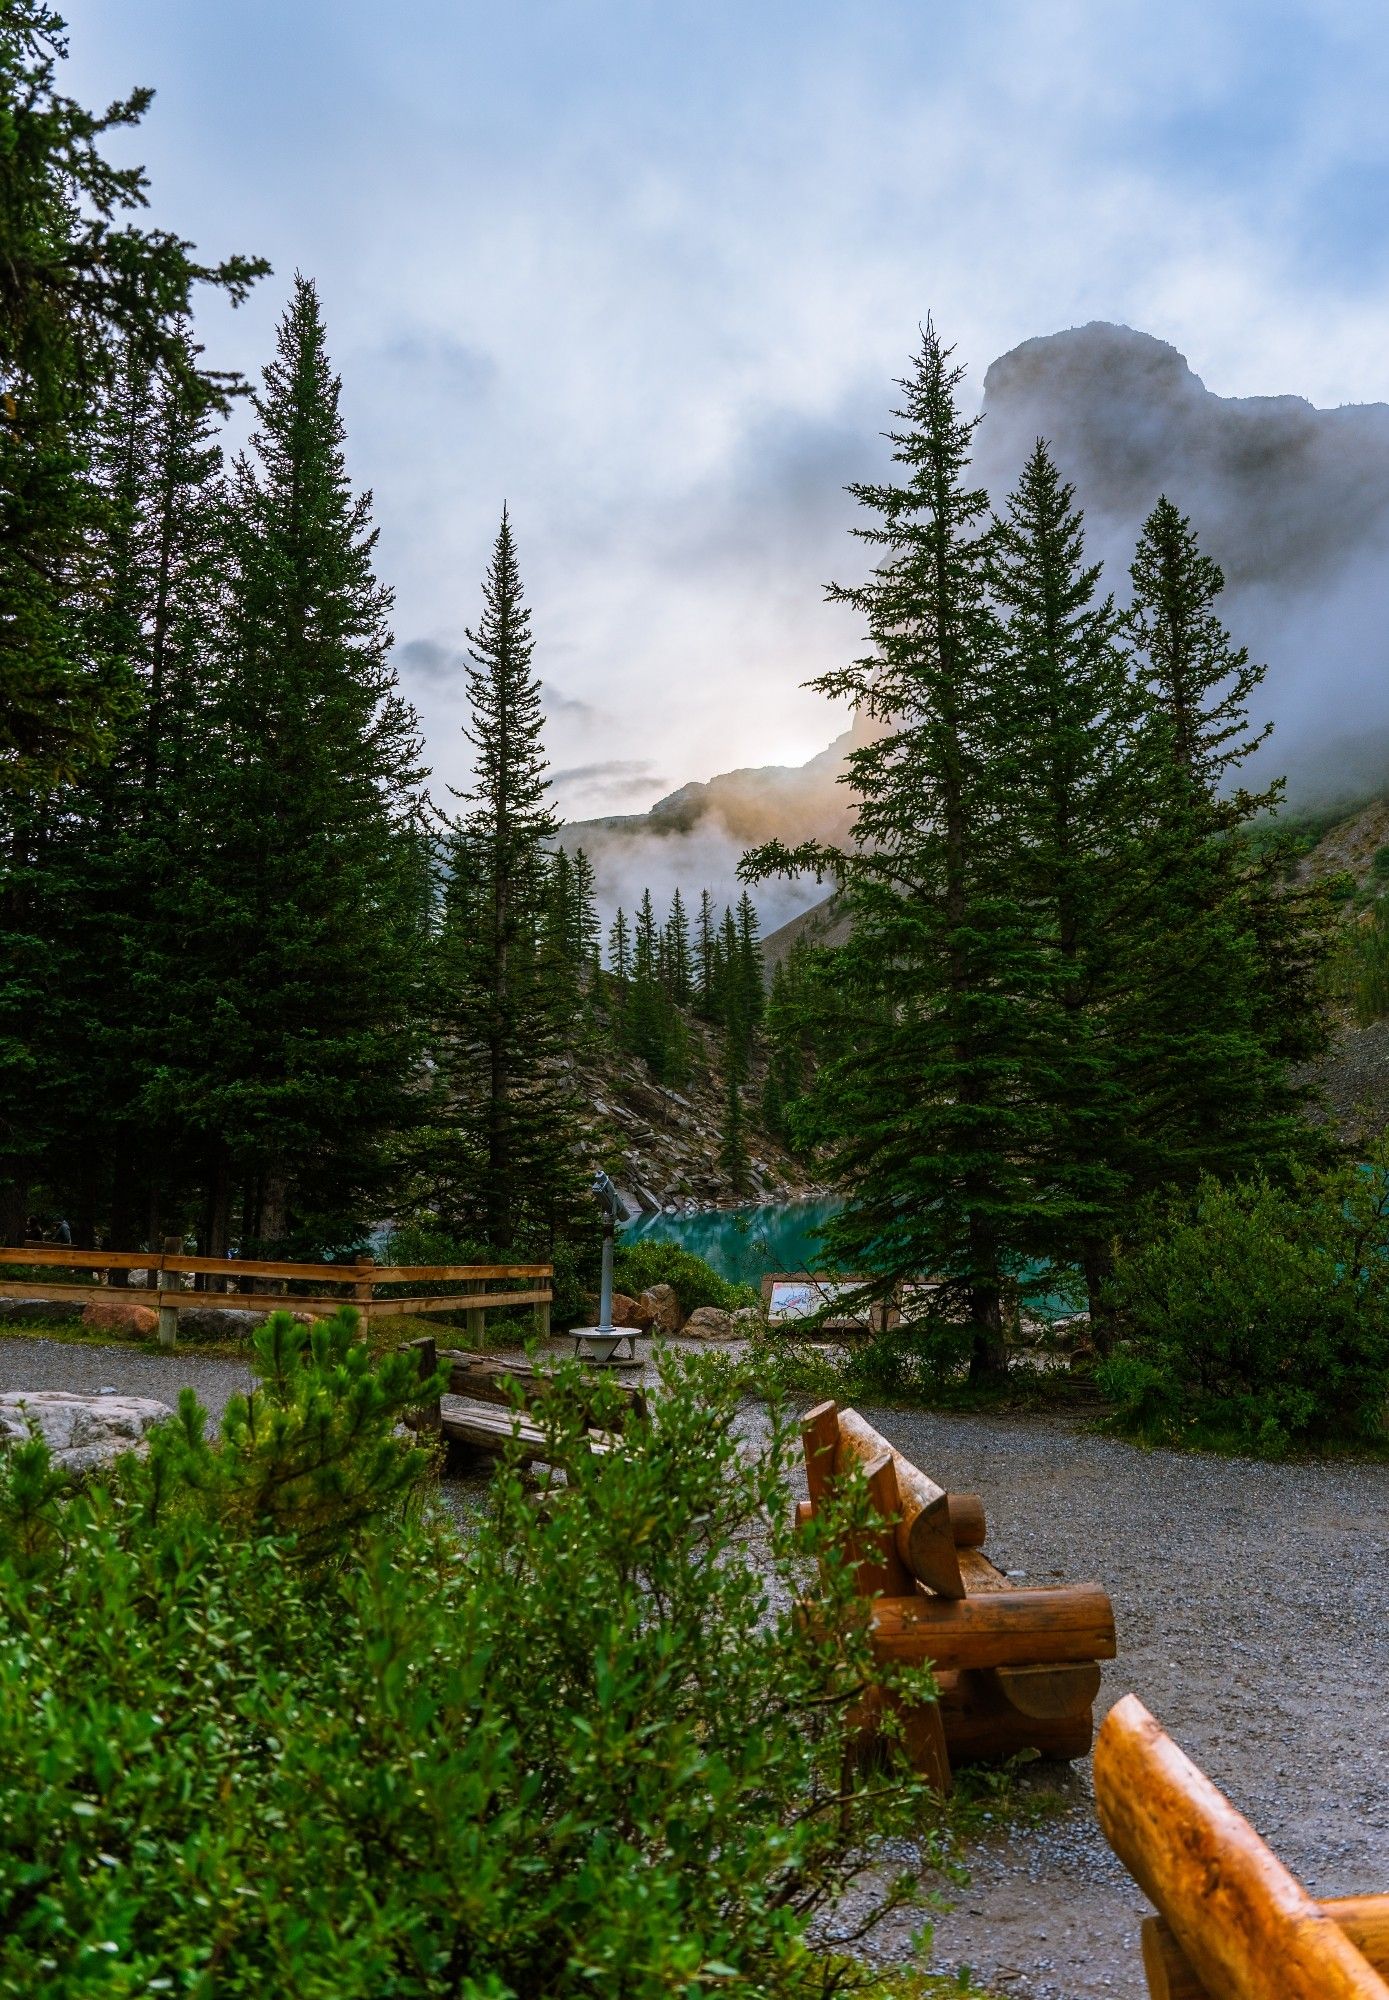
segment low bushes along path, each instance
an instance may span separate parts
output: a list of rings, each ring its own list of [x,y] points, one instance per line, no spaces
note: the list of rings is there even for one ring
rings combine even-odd
[[[1106,1665],[1097,1715],[1131,1689],[1319,1897],[1389,1891],[1389,1466],[1361,1464],[1264,1464],[1139,1449],[1090,1434],[1073,1418],[945,1415],[865,1407],[863,1413],[914,1461],[951,1489],[980,1492],[986,1507],[991,1558],[1034,1581],[1099,1579],[1113,1596],[1120,1658]],[[1098,1834],[1086,1765],[1039,1768],[1040,1782],[1060,1792],[1061,1808],[1038,1823],[970,1845],[971,1882],[936,1928],[938,1965],[970,1964],[986,1985],[1033,2000],[1144,1995],[1136,1933],[1146,1905]],[[89,1392],[105,1386],[170,1402],[188,1382],[213,1414],[252,1379],[243,1361],[24,1339],[0,1339],[0,1388],[57,1388]]]

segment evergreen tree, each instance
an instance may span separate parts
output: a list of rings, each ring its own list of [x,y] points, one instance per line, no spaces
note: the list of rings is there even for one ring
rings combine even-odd
[[[618,907],[609,934],[609,963],[611,971],[619,986],[619,998],[625,1001],[625,990],[632,978],[632,960],[631,929],[623,909]]]
[[[684,1008],[690,1003],[692,988],[691,948],[688,919],[678,885],[673,892],[669,913],[663,934],[667,989],[675,1005]]]
[[[668,1002],[660,972],[660,934],[649,889],[643,891],[633,931],[632,974],[626,1026],[627,1043],[632,1052],[645,1061],[658,1081],[666,1081],[669,1034]]]
[[[572,856],[573,880],[573,924],[571,946],[586,989],[596,993],[601,961],[601,930],[597,907],[594,871],[585,850],[579,847]]]
[[[238,459],[226,520],[228,559],[225,618],[197,745],[189,749],[187,872],[153,919],[162,964],[181,968],[168,996],[168,1055],[146,1094],[151,1111],[188,1131],[202,1153],[202,1247],[218,1253],[229,1241],[233,1191],[242,1188],[242,1240],[279,1244],[292,1236],[330,1243],[360,1225],[379,1199],[383,1138],[407,1113],[415,1054],[416,972],[421,947],[416,716],[400,697],[388,659],[390,594],[374,577],[370,495],[353,496],[344,465],[339,381],[331,369],[315,289],[299,277],[258,397],[251,455]]]
[[[876,521],[856,531],[878,557],[867,581],[829,592],[864,618],[872,642],[869,654],[813,684],[885,725],[881,736],[851,753],[849,779],[858,800],[853,847],[848,852],[769,845],[744,866],[752,876],[799,866],[834,870],[852,930],[847,943],[820,958],[821,975],[838,1010],[835,1038],[812,1083],[813,1135],[831,1148],[831,1170],[850,1196],[827,1245],[844,1268],[874,1272],[879,1290],[927,1275],[942,1282],[936,1298],[965,1316],[973,1379],[997,1377],[1005,1367],[1003,1254],[1031,1227],[1035,1205],[1025,1163],[1036,1144],[1035,1116],[1016,1091],[1018,1044],[1032,996],[1025,925],[1007,881],[998,722],[1001,639],[988,591],[987,495],[966,483],[973,423],[959,411],[960,371],[928,322],[891,438],[901,481],[851,489]]]
[[[1034,1168],[1042,1196],[1028,1247],[1063,1265],[1079,1261],[1086,1276],[1092,1324],[1100,1336],[1106,1323],[1101,1294],[1111,1272],[1113,1238],[1130,1205],[1123,1158],[1134,1111],[1115,1034],[1115,994],[1123,990],[1126,939],[1143,916],[1143,898],[1134,893],[1141,872],[1144,777],[1137,756],[1139,708],[1111,599],[1098,597],[1099,567],[1085,563],[1082,520],[1045,444],[1038,440],[992,539],[992,586],[1003,620],[1001,779],[1009,801],[1006,824],[1014,889],[1030,918],[1033,943],[1024,1088],[1042,1113]]]
[[[694,991],[697,1009],[703,1018],[711,1021],[716,1014],[717,954],[718,937],[711,894],[707,888],[702,891],[693,944]]]
[[[450,1221],[480,1221],[490,1245],[498,1251],[549,1243],[575,1195],[575,1129],[564,1065],[573,1030],[543,952],[545,884],[556,866],[547,857],[558,826],[548,801],[540,685],[533,668],[534,644],[508,512],[504,511],[484,586],[482,619],[468,635],[471,660],[467,673],[475,772],[462,815],[452,824],[448,856],[450,878],[469,877],[466,893],[447,906],[440,955],[443,974],[440,1066],[448,1086],[447,1116],[463,1146],[463,1167]]]
[[[234,382],[200,370],[182,329],[194,285],[209,282],[238,302],[267,265],[242,258],[203,266],[175,233],[138,228],[130,218],[145,204],[147,183],[141,168],[116,166],[102,151],[108,135],[139,125],[153,93],[139,89],[95,116],[62,94],[56,84],[58,62],[67,54],[63,22],[42,0],[9,0],[0,23],[0,470],[0,789],[46,789],[112,749],[114,726],[131,710],[132,693],[100,599],[99,573],[113,495],[95,462],[98,417],[131,349],[145,370],[158,366],[191,393],[222,398]]]
[[[1325,1035],[1317,974],[1326,950],[1329,911],[1325,894],[1289,892],[1270,856],[1252,861],[1241,831],[1256,813],[1277,805],[1281,784],[1254,795],[1231,781],[1268,732],[1251,729],[1246,708],[1265,671],[1234,645],[1217,612],[1224,575],[1200,550],[1189,521],[1164,497],[1146,522],[1132,568],[1133,600],[1126,624],[1147,709],[1145,922],[1127,973],[1128,1000],[1118,1024],[1136,1109],[1129,1166],[1136,1188],[1191,1182],[1203,1171],[1224,1175],[1264,1166],[1272,1158],[1306,1149],[1308,1137],[1288,1063],[1316,1052]]]

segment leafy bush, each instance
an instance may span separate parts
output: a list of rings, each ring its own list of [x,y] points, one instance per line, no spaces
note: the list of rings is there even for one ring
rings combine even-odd
[[[669,1284],[674,1290],[686,1315],[706,1305],[729,1311],[757,1302],[759,1295],[753,1286],[729,1283],[702,1258],[674,1243],[644,1239],[630,1244],[618,1243],[615,1261],[615,1281],[619,1290],[633,1297],[659,1283]]]
[[[1389,1144],[1380,1144],[1368,1166],[1298,1171],[1287,1186],[1263,1178],[1227,1185],[1204,1179],[1192,1198],[1171,1203],[1144,1241],[1120,1258],[1113,1295],[1132,1338],[1096,1372],[1099,1385],[1117,1403],[1120,1426],[1155,1439],[1209,1443],[1271,1456],[1319,1442],[1375,1447],[1389,1441]]]
[[[430,1455],[396,1432],[417,1389],[412,1355],[370,1363],[347,1310],[309,1335],[278,1314],[257,1339],[261,1387],[230,1404],[216,1445],[190,1393],[148,1450],[84,1492],[56,1476],[38,1439],[15,1449],[0,1470],[0,1993],[72,2000],[153,1993],[284,2000],[508,2000],[508,1996],[795,1996],[853,1991],[855,1975],[816,1938],[816,1924],[881,1852],[873,1836],[909,1832],[931,1857],[936,1806],[911,1783],[866,1771],[849,1785],[850,1712],[870,1666],[849,1579],[828,1538],[868,1513],[862,1490],[796,1545],[787,1522],[782,1435],[757,1456],[738,1441],[739,1377],[715,1356],[678,1365],[620,1453],[592,1455],[577,1373],[543,1407],[564,1480],[538,1496],[509,1464],[496,1477],[490,1514],[468,1542],[428,1504]],[[812,1622],[795,1613],[806,1558],[826,1557],[828,1616]],[[930,1682],[904,1673],[898,1689],[920,1695]]]

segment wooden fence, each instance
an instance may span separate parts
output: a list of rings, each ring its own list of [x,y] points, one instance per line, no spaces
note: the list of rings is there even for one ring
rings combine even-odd
[[[376,1319],[400,1316],[465,1312],[470,1341],[483,1340],[487,1312],[522,1306],[533,1307],[540,1335],[549,1335],[554,1270],[550,1264],[383,1266],[366,1256],[351,1263],[298,1263],[190,1256],[171,1249],[161,1253],[97,1251],[47,1245],[0,1249],[0,1266],[51,1269],[72,1274],[61,1281],[0,1278],[0,1297],[89,1302],[98,1297],[151,1307],[159,1312],[159,1344],[174,1347],[180,1311],[243,1310],[265,1312],[282,1307],[315,1315],[329,1314],[345,1302],[355,1306],[366,1328]],[[111,1285],[112,1272],[144,1274],[140,1285]],[[464,1286],[460,1291],[419,1291],[419,1286]],[[249,1289],[257,1281],[271,1289]]]

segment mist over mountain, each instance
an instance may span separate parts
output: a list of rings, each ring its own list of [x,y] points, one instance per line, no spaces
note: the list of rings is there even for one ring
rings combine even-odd
[[[1037,436],[1047,437],[1085,512],[1090,552],[1105,561],[1107,585],[1125,600],[1128,564],[1141,522],[1162,492],[1191,517],[1205,549],[1226,571],[1223,619],[1268,670],[1255,719],[1274,718],[1274,735],[1259,757],[1258,774],[1288,773],[1290,798],[1305,803],[1357,798],[1389,781],[1389,405],[1370,404],[1321,409],[1294,395],[1227,399],[1208,390],[1174,346],[1128,327],[1096,323],[1028,341],[996,360],[987,371],[975,465],[996,503],[1002,501]]]
[[[1261,780],[1285,772],[1293,804],[1352,802],[1389,785],[1389,404],[1320,409],[1294,395],[1227,399],[1207,389],[1175,346],[1129,327],[1099,322],[1028,340],[996,360],[986,372],[974,467],[1000,507],[1037,436],[1047,437],[1085,512],[1090,555],[1105,564],[1106,586],[1126,600],[1129,564],[1143,519],[1163,492],[1192,518],[1202,543],[1226,573],[1224,621],[1268,671],[1252,720],[1275,720],[1275,733],[1248,769]],[[630,901],[649,883],[658,900],[707,883],[722,898],[736,894],[736,860],[747,845],[770,836],[838,839],[849,827],[850,794],[836,782],[856,733],[850,730],[803,767],[738,771],[680,788],[645,813],[572,824],[564,837],[591,852],[605,909]],[[823,887],[807,882],[766,884],[758,896],[768,927],[784,923],[823,898]]]

